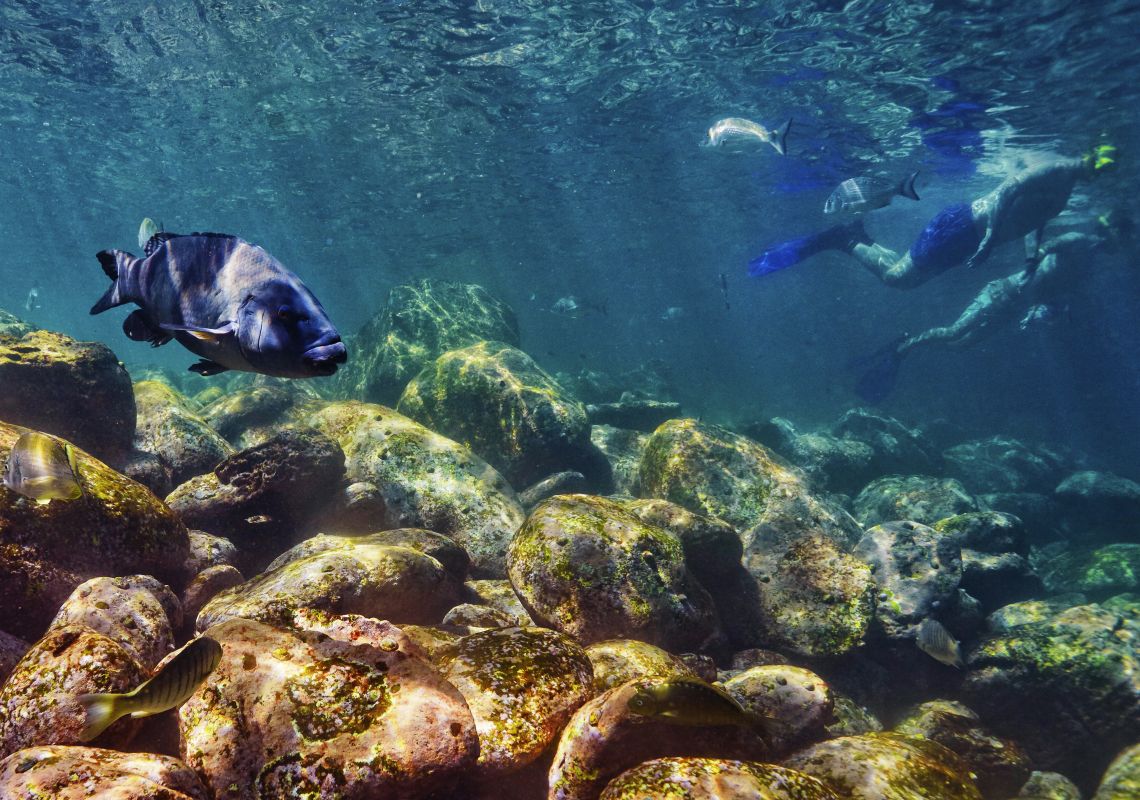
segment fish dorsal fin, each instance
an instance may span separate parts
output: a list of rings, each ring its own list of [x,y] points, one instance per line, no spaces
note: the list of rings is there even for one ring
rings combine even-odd
[[[146,243],[144,251],[145,255],[149,257],[168,241],[172,239],[177,238],[182,235],[171,232],[164,231],[160,231],[153,234]]]
[[[237,237],[231,234],[216,232],[192,232],[192,236],[213,238],[236,239]]]

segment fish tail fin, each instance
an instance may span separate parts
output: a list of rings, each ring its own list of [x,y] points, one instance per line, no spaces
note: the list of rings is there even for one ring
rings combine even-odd
[[[133,266],[141,260],[131,254],[120,250],[105,250],[97,253],[97,258],[104,272],[113,282],[111,286],[97,303],[89,310],[92,315],[102,313],[110,308],[130,302],[130,298],[125,297],[121,288],[124,284],[124,279],[129,273]]]
[[[899,194],[907,198],[917,201],[920,199],[915,189],[915,182],[918,176],[919,172],[915,171],[902,182],[899,189]]]
[[[907,337],[903,335],[886,344],[870,355],[857,361],[856,366],[866,369],[856,384],[856,393],[866,402],[876,404],[882,402],[894,388],[905,351],[900,351],[900,346]]]
[[[781,127],[772,132],[771,139],[771,143],[780,155],[786,155],[786,139],[792,123],[792,119],[788,119]]]
[[[79,736],[80,741],[90,741],[98,736],[115,721],[126,714],[129,710],[123,701],[126,696],[122,694],[109,693],[82,694],[76,699],[84,707],[86,714],[86,724]]]

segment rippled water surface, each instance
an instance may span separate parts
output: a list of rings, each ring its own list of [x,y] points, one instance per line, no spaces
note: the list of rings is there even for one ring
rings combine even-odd
[[[877,170],[900,174],[921,169],[919,204],[899,200],[867,221],[876,236],[901,248],[944,203],[978,196],[1010,169],[1052,153],[1076,155],[1104,132],[1122,146],[1122,169],[1075,199],[1059,225],[1118,204],[1135,210],[1140,4],[1125,2],[533,2],[502,0],[471,2],[5,2],[0,5],[0,226],[6,246],[0,265],[5,307],[21,307],[29,286],[40,283],[44,306],[31,321],[109,342],[127,362],[185,364],[185,353],[152,352],[123,340],[118,320],[85,313],[106,286],[93,255],[99,248],[132,246],[139,219],[151,214],[172,230],[223,230],[262,243],[308,280],[343,329],[351,332],[379,309],[390,286],[424,276],[479,282],[519,312],[526,349],[551,370],[575,370],[584,364],[619,370],[662,358],[689,413],[718,417],[829,420],[856,401],[848,362],[904,331],[950,322],[985,281],[1017,270],[1021,253],[1010,247],[978,271],[957,270],[916,290],[899,293],[830,255],[761,282],[747,277],[746,261],[775,239],[821,227],[823,201],[841,179]],[[916,422],[943,416],[983,435],[1003,431],[1067,440],[1137,474],[1135,397],[1140,383],[1134,309],[1140,294],[1136,272],[1091,265],[1062,325],[1032,336],[1010,331],[971,351],[915,359],[887,410]],[[705,149],[698,146],[712,120],[731,114],[774,125],[794,119],[787,159],[768,148]],[[569,293],[606,306],[608,313],[567,319],[548,310]]]

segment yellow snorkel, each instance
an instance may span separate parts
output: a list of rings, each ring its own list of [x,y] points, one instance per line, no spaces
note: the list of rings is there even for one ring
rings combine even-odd
[[[1115,145],[1109,144],[1099,144],[1083,156],[1083,160],[1085,164],[1090,166],[1095,173],[1116,164],[1117,149]]]

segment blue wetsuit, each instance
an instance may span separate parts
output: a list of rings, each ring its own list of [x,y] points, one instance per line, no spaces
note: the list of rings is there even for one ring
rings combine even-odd
[[[930,221],[912,245],[909,252],[915,270],[924,273],[939,273],[963,262],[975,253],[983,237],[977,232],[970,203],[961,203],[948,206]]]

